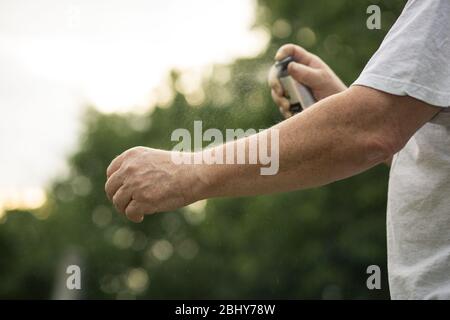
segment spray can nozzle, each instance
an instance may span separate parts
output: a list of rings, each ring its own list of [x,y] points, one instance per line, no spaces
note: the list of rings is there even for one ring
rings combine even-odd
[[[276,62],[275,66],[278,68],[279,72],[287,72],[287,69],[290,62],[295,62],[295,59],[291,56],[289,56],[285,58],[277,62]]]
[[[316,102],[309,88],[299,83],[290,76],[288,72],[288,64],[295,61],[294,57],[289,56],[275,63],[275,67],[277,70],[277,76],[283,88],[284,93],[285,97],[289,100],[290,104],[290,110],[293,114],[300,112]]]

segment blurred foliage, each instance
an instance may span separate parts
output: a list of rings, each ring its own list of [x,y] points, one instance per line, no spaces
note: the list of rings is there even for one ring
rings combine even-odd
[[[204,128],[266,128],[282,120],[272,102],[266,82],[266,75],[277,49],[286,42],[299,43],[323,58],[348,85],[355,79],[379,44],[404,5],[404,1],[258,0],[256,28],[264,28],[272,34],[266,51],[253,59],[241,59],[228,66],[214,66],[214,72],[204,79],[199,98],[195,99],[175,90],[173,99],[167,106],[160,105],[145,114],[101,114],[91,108],[84,117],[85,129],[78,149],[69,160],[71,171],[69,176],[53,183],[48,193],[49,199],[44,207],[34,212],[11,212],[0,225],[0,298],[51,298],[58,278],[66,276],[59,266],[68,252],[75,252],[82,261],[83,283],[82,298],[317,298],[331,299],[388,298],[386,269],[385,214],[388,168],[378,167],[356,177],[317,189],[266,196],[231,199],[214,199],[172,212],[147,217],[142,224],[132,224],[115,212],[104,195],[105,169],[115,156],[130,147],[142,145],[158,148],[171,148],[170,134],[174,129],[182,127],[192,129],[194,120],[202,120]],[[366,267],[372,264],[380,265],[383,271],[382,290],[369,291],[366,287]],[[383,29],[370,31],[365,27],[367,6],[374,3],[381,5]],[[171,84],[174,89],[181,76],[174,71]]]

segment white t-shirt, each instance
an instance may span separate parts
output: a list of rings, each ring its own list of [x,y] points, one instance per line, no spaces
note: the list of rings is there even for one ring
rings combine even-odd
[[[390,291],[392,299],[450,299],[450,111],[450,48],[450,0],[409,0],[401,15],[387,35],[380,47],[371,59],[354,85],[363,85],[396,95],[407,95],[442,108],[441,112],[416,132],[403,149],[394,156],[390,173],[387,214],[388,261]]]

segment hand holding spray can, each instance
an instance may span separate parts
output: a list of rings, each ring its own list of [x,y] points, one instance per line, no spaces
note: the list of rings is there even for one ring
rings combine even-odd
[[[283,88],[285,97],[289,100],[290,106],[290,110],[293,114],[298,113],[307,108],[316,102],[316,101],[312,94],[311,90],[307,87],[301,84],[292,78],[288,73],[288,66],[290,62],[296,62],[292,56],[289,56],[278,62],[274,65],[277,71],[277,76]]]

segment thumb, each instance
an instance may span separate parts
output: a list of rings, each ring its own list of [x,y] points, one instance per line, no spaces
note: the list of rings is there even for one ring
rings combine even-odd
[[[142,222],[144,219],[144,215],[140,214],[126,214],[127,218],[131,221],[137,223],[138,223]]]
[[[312,68],[303,64],[298,63],[294,62],[290,62],[288,66],[288,73],[298,82],[314,89],[321,85],[322,81],[322,74],[319,69]]]
[[[126,217],[130,220],[136,223],[142,222],[144,218],[144,216],[142,212],[142,208],[140,207],[138,202],[136,200],[132,200],[128,205],[125,210]]]

